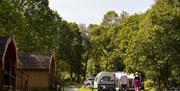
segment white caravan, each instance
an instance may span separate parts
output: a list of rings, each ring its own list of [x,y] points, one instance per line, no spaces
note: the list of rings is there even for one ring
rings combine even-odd
[[[129,91],[134,90],[133,82],[134,76],[135,75],[131,74],[130,75],[123,72],[100,72],[100,74],[99,72],[95,78],[94,83],[94,88],[97,88],[98,90],[99,91],[120,91],[121,87],[120,83],[122,83],[122,80],[120,79],[124,78],[122,79],[126,78],[127,80],[127,88]]]
[[[115,73],[115,89],[116,91],[120,91],[121,88],[121,85],[120,84],[123,83],[123,80],[125,81],[125,80],[128,81],[126,82],[127,83],[127,88],[129,91],[134,90],[134,86],[133,86],[133,79],[134,79],[134,75],[132,74],[129,75],[123,72],[117,72]],[[124,79],[122,80],[122,79]]]
[[[98,84],[103,83],[115,84],[114,83],[114,72],[100,72],[100,74],[99,72],[95,78],[94,83],[94,88],[98,88]]]

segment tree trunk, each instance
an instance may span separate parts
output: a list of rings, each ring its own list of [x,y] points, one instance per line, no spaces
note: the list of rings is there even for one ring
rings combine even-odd
[[[88,60],[86,59],[84,70],[83,79],[84,81],[86,79],[86,75],[87,67]]]
[[[72,68],[71,66],[70,73],[70,77],[71,85],[73,80],[73,75]]]
[[[105,67],[106,71],[108,71],[108,69],[109,63],[107,58],[106,69]]]
[[[167,88],[169,87],[169,80],[168,79],[170,74],[171,74],[169,70],[169,67],[168,66],[164,66],[164,67],[160,69],[160,74],[161,80],[162,82],[166,89]]]
[[[77,77],[77,82],[80,82],[80,72],[78,70]]]

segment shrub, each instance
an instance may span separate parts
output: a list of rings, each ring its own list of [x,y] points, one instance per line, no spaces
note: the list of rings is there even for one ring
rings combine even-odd
[[[154,87],[154,82],[151,80],[149,79],[145,81],[144,84],[145,89],[149,91],[150,90]]]

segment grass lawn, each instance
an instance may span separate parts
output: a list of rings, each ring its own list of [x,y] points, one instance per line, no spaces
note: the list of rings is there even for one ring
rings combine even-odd
[[[78,91],[97,91],[97,89],[87,88],[82,87],[77,90]]]
[[[145,88],[145,91],[155,91],[157,90],[153,87],[148,87],[150,88]]]

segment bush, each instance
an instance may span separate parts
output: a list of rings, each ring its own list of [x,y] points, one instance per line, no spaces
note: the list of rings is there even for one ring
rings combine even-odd
[[[149,91],[150,90],[154,87],[154,82],[151,80],[149,79],[145,81],[144,84],[145,90]]]

